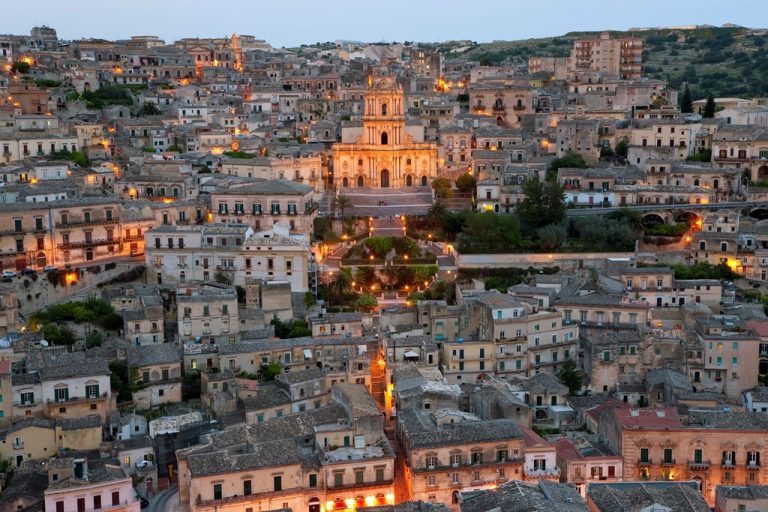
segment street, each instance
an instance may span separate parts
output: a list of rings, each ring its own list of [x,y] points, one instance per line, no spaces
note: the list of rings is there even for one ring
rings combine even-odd
[[[175,485],[165,490],[158,493],[150,500],[150,504],[145,510],[148,512],[181,512],[182,510],[179,506],[177,489]]]

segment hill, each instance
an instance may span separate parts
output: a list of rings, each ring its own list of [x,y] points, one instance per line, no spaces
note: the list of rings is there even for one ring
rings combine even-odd
[[[690,84],[693,99],[705,98],[711,93],[716,96],[743,97],[768,96],[768,81],[762,79],[768,72],[768,31],[734,27],[701,27],[696,29],[657,29],[622,32],[610,31],[614,36],[627,35],[643,37],[647,43],[644,55],[644,72],[649,77],[667,80],[673,87],[680,88],[685,81]],[[490,65],[505,63],[524,65],[531,56],[568,56],[573,39],[599,34],[595,32],[573,32],[558,37],[510,41],[497,41],[479,44],[454,43],[448,42],[443,45],[449,59],[453,57],[475,59]]]

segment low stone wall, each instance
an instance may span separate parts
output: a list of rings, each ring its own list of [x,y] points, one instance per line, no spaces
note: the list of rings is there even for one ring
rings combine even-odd
[[[548,253],[496,254],[464,254],[456,253],[457,264],[458,268],[500,268],[517,267],[521,268],[534,267],[547,267],[558,266],[564,271],[569,272],[584,268],[603,269],[609,259],[635,258],[635,252],[616,252],[614,253]]]

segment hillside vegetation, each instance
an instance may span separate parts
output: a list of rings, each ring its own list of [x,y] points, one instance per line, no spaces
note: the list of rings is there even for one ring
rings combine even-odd
[[[706,98],[710,93],[722,97],[748,97],[768,96],[768,81],[762,79],[768,72],[768,31],[742,28],[712,28],[690,30],[665,29],[630,32],[610,31],[613,36],[630,35],[642,37],[647,41],[644,62],[645,73],[648,77],[668,80],[674,88],[680,88],[684,82],[689,82],[694,100]],[[459,42],[453,44],[449,42],[444,45],[448,58],[466,58],[480,60],[483,64],[494,65],[502,63],[524,65],[531,56],[568,56],[573,39],[599,34],[594,32],[572,32],[559,37],[510,41],[497,41],[482,44]]]

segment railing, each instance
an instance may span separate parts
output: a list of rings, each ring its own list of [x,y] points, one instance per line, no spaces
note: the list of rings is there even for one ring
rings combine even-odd
[[[117,223],[120,221],[114,217],[110,219],[104,218],[91,218],[90,220],[80,219],[68,219],[66,223],[61,222],[56,224],[56,227],[64,229],[67,228],[80,227],[93,225],[108,224]]]
[[[761,464],[757,461],[748,461],[746,466],[748,470],[757,470],[761,469]]]
[[[676,463],[675,459],[664,459],[663,461],[662,459],[661,465],[662,467],[667,466],[674,466]]]
[[[649,459],[642,460],[644,459],[638,459],[638,463],[637,463],[639,467],[648,467],[652,465],[652,459],[649,458]]]
[[[708,469],[711,464],[709,460],[698,460],[700,461],[693,460],[689,460],[688,463],[689,469],[694,470],[701,470]]]
[[[724,467],[732,468],[735,467],[735,461],[733,460],[722,460],[721,465]]]
[[[97,246],[118,244],[120,240],[112,238],[114,239],[102,239],[86,241],[69,242],[58,244],[58,248],[77,248],[91,246]]]
[[[543,469],[538,470],[534,469],[523,469],[526,476],[537,478],[558,477],[560,476],[560,470],[557,468],[552,468],[548,469]]]
[[[69,397],[65,399],[48,399],[47,402],[49,405],[64,404],[87,402],[104,399],[107,398],[107,393],[105,392],[97,395],[82,397]]]
[[[503,460],[496,460],[480,462],[463,461],[459,463],[442,464],[438,464],[413,468],[413,472],[422,472],[443,471],[454,470],[458,468],[479,467],[487,467],[508,464],[520,464],[525,460],[522,458],[511,458],[509,457]]]

